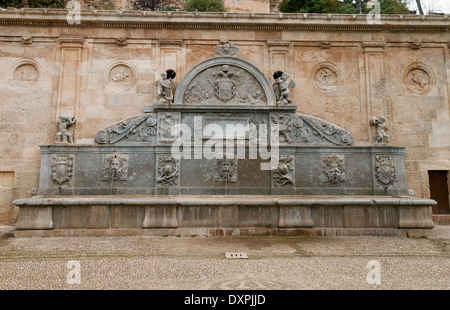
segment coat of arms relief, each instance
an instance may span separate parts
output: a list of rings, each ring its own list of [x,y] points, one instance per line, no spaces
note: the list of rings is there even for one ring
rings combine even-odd
[[[217,65],[209,68],[198,74],[189,84],[184,95],[184,102],[192,104],[238,104],[259,105],[266,104],[266,100],[265,93],[262,87],[255,77],[245,70],[239,67],[232,65]]]

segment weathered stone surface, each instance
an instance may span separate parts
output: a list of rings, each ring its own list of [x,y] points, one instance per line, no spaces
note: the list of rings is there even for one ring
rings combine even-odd
[[[168,148],[158,149],[159,133],[152,135],[151,125],[144,123],[137,128],[125,127],[124,135],[116,145],[130,143],[134,137],[148,143],[149,149],[128,149],[129,163],[128,178],[110,183],[102,180],[101,167],[106,155],[115,152],[111,144],[101,148],[92,141],[100,131],[142,116],[144,106],[153,103],[157,95],[155,82],[166,69],[175,69],[174,91],[184,93],[182,79],[199,63],[212,65],[218,71],[225,64],[217,60],[226,57],[237,59],[232,65],[257,74],[255,80],[246,76],[246,80],[263,89],[269,106],[278,108],[269,112],[294,113],[277,105],[272,86],[274,72],[281,70],[288,73],[296,85],[288,95],[299,114],[316,117],[352,134],[352,144],[338,139],[344,145],[354,145],[353,149],[329,149],[339,156],[345,156],[345,182],[323,184],[322,170],[312,170],[308,165],[320,165],[320,156],[332,153],[309,154],[297,139],[306,135],[295,128],[315,130],[307,124],[285,131],[293,144],[282,134],[286,155],[294,155],[295,177],[295,194],[319,193],[399,195],[412,188],[418,197],[428,197],[426,169],[450,170],[448,126],[448,68],[446,64],[449,48],[445,35],[448,31],[448,20],[439,16],[411,16],[402,19],[397,16],[382,16],[380,24],[369,25],[363,16],[337,15],[324,16],[307,14],[253,14],[219,13],[82,11],[82,28],[67,24],[67,10],[10,9],[1,11],[0,18],[4,35],[0,44],[0,95],[2,102],[0,109],[0,172],[14,172],[13,199],[31,196],[31,188],[38,188],[50,195],[82,194],[86,195],[128,193],[154,194],[157,176],[155,151],[167,152]],[[74,154],[74,183],[57,184],[51,180],[49,157],[43,153],[42,159],[45,163],[39,172],[35,160],[40,157],[38,146],[54,143],[58,131],[57,116],[71,113],[77,120],[76,127],[71,129],[76,147],[91,149],[97,155],[73,151],[69,148],[57,150],[60,155]],[[386,188],[374,177],[373,158],[361,156],[357,147],[371,145],[372,134],[368,122],[372,115],[387,116],[390,141],[393,146],[406,146],[405,160],[418,162],[403,171],[403,155],[389,149],[372,151],[372,156],[394,156],[396,180]],[[247,163],[238,160],[238,182],[228,184],[228,193],[274,193],[271,182],[271,170],[261,174],[261,179],[251,173],[261,162]],[[180,162],[180,184],[176,191],[183,194],[224,193],[223,182],[215,182],[213,191],[208,183],[211,172],[197,172],[195,164]],[[212,48],[225,42],[240,49],[231,56],[213,57],[216,51]],[[239,112],[253,114],[252,103],[240,105]],[[181,120],[192,116],[192,111],[177,110]],[[191,180],[193,188],[181,186],[190,182],[184,171],[200,179]],[[230,113],[222,107],[210,107],[213,112]],[[220,84],[221,95],[226,101],[228,90]],[[420,49],[411,50],[412,43],[420,43]],[[150,151],[145,161],[139,151]],[[277,188],[280,194],[286,194],[285,188]],[[320,142],[327,140],[319,134]],[[253,120],[260,125],[263,119]],[[328,140],[333,147],[338,144]]]

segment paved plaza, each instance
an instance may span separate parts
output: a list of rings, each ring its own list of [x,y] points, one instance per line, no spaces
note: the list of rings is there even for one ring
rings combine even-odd
[[[328,237],[318,236],[289,237],[285,236],[241,237],[204,237],[194,236],[124,237],[14,238],[10,227],[1,227],[0,248],[0,290],[76,290],[80,289],[101,290],[286,290],[448,290],[450,286],[449,260],[450,226],[436,226],[426,238],[355,236]],[[245,253],[248,258],[226,258],[225,253]]]

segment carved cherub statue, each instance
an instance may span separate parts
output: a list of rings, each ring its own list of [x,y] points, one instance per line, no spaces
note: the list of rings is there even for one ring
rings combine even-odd
[[[167,77],[167,74],[168,73],[165,72],[161,73],[161,77],[162,78],[155,82],[155,86],[157,87],[157,91],[156,102],[159,103],[166,103],[168,104],[172,102],[173,98],[173,79]]]
[[[274,90],[277,102],[277,104],[282,104],[286,105],[292,103],[292,101],[289,97],[290,92],[289,88],[294,88],[295,86],[295,82],[292,78],[288,83],[289,74],[285,73],[282,73],[275,81],[273,85]]]
[[[75,124],[76,120],[76,118],[72,115],[60,115],[58,118],[59,126],[59,130],[56,135],[56,143],[74,143],[73,141],[73,137],[69,130],[68,131],[68,127]]]
[[[385,131],[387,128],[386,121],[386,117],[381,115],[379,119],[377,119],[374,115],[370,120],[370,125],[376,127],[376,134],[373,138],[375,144],[391,145],[390,144],[390,140],[389,136]]]

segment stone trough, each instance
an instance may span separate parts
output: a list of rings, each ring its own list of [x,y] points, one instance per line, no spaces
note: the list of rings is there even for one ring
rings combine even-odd
[[[95,236],[118,235],[204,235],[208,236],[287,235],[405,235],[422,236],[426,234],[426,230],[434,227],[428,207],[435,202],[425,199],[378,197],[365,197],[251,196],[165,196],[139,197],[119,196],[44,198],[23,199],[15,202],[21,209],[20,219],[16,226],[15,237],[44,236]]]

